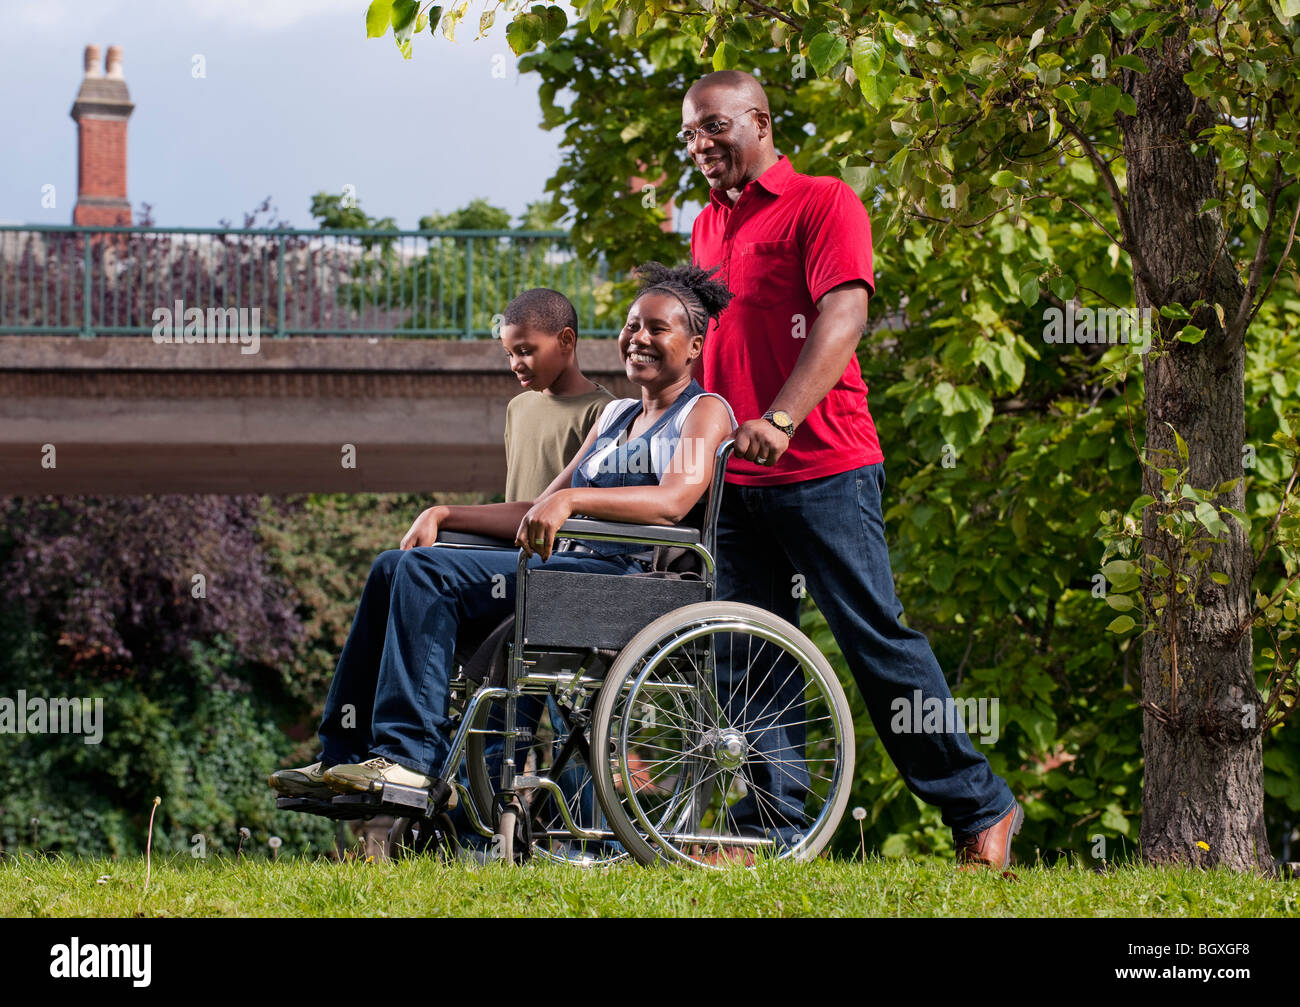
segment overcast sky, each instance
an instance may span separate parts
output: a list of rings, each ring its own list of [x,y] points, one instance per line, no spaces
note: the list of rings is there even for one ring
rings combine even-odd
[[[353,185],[363,210],[374,216],[393,216],[400,227],[414,228],[422,214],[454,210],[480,195],[518,215],[528,202],[542,197],[545,181],[558,165],[557,134],[540,130],[536,75],[520,76],[504,39],[504,16],[486,39],[475,40],[479,4],[474,4],[454,43],[426,35],[415,40],[413,60],[402,60],[391,38],[366,39],[363,0],[5,0],[5,29],[0,35],[0,181],[0,223],[69,223],[76,198],[76,125],[68,115],[82,79],[85,44],[122,45],[125,78],[135,108],[128,125],[128,198],[138,218],[141,202],[151,202],[159,226],[215,226],[222,217],[237,223],[269,194],[282,217],[303,228],[316,226],[308,211],[312,193]],[[56,186],[56,207],[41,207],[42,185]],[[205,57],[206,78],[192,76],[195,54]],[[492,76],[493,56],[504,57],[505,79]]]

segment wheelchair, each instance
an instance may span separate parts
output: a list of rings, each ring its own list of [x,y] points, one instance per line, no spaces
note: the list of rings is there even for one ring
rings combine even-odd
[[[734,442],[720,444],[699,528],[571,519],[558,532],[563,538],[631,543],[654,549],[650,572],[620,575],[530,568],[521,549],[514,612],[483,639],[458,641],[450,711],[455,729],[447,758],[428,772],[455,789],[463,820],[491,846],[487,859],[555,861],[579,866],[671,862],[710,867],[769,859],[811,860],[829,843],[848,801],[854,762],[853,722],[843,689],[827,660],[798,628],[758,607],[714,600],[716,539],[725,468]],[[462,848],[451,819],[429,792],[387,784],[380,793],[319,798],[278,797],[277,807],[346,820],[395,815],[387,846],[391,855],[435,849],[452,856]],[[512,542],[465,533],[439,532],[438,548],[517,548]]]

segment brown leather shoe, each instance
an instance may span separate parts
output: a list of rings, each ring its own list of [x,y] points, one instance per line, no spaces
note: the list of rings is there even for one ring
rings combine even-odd
[[[1004,872],[1010,861],[1012,837],[1019,832],[1023,823],[1023,810],[1017,802],[1009,812],[991,826],[977,833],[963,836],[954,835],[958,869],[965,871],[977,870],[984,865]]]

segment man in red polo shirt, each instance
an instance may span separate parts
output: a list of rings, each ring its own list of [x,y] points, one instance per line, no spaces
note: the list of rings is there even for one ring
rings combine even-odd
[[[718,599],[754,603],[798,625],[801,588],[806,584],[847,659],[877,731],[910,790],[942,811],[943,821],[953,830],[959,863],[1006,867],[1023,814],[1005,782],[993,772],[959,723],[956,731],[912,732],[918,717],[898,715],[927,700],[951,701],[950,689],[924,635],[901,624],[902,605],[895,596],[882,515],[883,459],[856,353],[874,286],[869,218],[858,196],[839,178],[799,175],[774,147],[767,97],[755,78],[739,71],[719,71],[697,81],[684,96],[681,139],[711,188],[709,203],[695,221],[690,244],[696,265],[714,268],[735,296],[706,338],[696,375],[706,389],[727,398],[740,424],[723,500],[718,539]],[[761,741],[751,763],[755,786],[734,811],[758,832],[780,812],[791,836],[798,831],[797,811],[807,782],[777,768],[781,752],[801,745],[799,724],[788,715],[782,731]],[[746,694],[746,703],[781,711],[798,706],[801,685],[795,680],[772,696]]]

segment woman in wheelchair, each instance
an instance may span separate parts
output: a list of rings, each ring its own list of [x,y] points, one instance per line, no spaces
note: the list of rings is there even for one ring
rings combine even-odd
[[[737,425],[730,407],[721,397],[706,392],[690,376],[710,323],[725,307],[732,294],[702,269],[649,263],[636,271],[642,282],[617,343],[628,379],[641,387],[641,399],[612,401],[570,464],[535,502],[431,507],[419,515],[397,549],[382,553],[373,565],[327,698],[319,731],[322,751],[316,764],[274,773],[268,782],[286,796],[330,798],[337,793],[370,794],[389,784],[428,791],[435,805],[454,806],[455,789],[435,776],[450,749],[448,695],[458,635],[493,626],[514,610],[519,557],[512,549],[431,548],[441,530],[465,531],[511,540],[529,557],[528,565],[605,574],[631,574],[650,568],[645,545],[592,540],[556,550],[556,531],[572,516],[654,525],[677,525],[703,505],[717,449]]]

